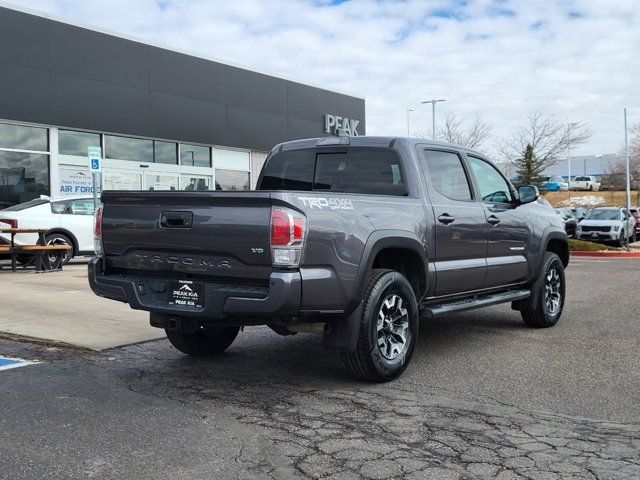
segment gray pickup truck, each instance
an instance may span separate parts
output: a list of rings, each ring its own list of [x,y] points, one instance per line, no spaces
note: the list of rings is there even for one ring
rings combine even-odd
[[[340,353],[348,370],[358,378],[379,382],[394,379],[406,369],[417,341],[420,317],[432,317],[507,302],[533,327],[551,327],[560,319],[564,304],[565,284],[564,269],[569,261],[568,243],[561,218],[554,211],[535,202],[539,192],[532,185],[515,189],[496,167],[481,154],[448,144],[403,138],[363,137],[331,137],[280,143],[270,152],[254,192],[108,191],[102,194],[103,208],[96,213],[96,256],[89,264],[90,286],[97,295],[128,303],[132,308],[149,311],[151,325],[164,329],[169,340],[179,351],[196,356],[216,355],[230,346],[244,325],[266,325],[282,336],[305,332],[321,333],[325,347]]]

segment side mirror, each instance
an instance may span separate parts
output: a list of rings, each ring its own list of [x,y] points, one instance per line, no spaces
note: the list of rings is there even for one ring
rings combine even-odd
[[[532,185],[524,185],[518,187],[518,194],[521,205],[522,204],[530,203],[536,201],[539,197],[539,192],[537,187]]]

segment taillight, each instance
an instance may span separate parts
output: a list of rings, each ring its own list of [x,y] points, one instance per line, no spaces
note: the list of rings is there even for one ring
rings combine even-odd
[[[94,216],[94,248],[96,255],[100,256],[103,255],[102,236],[102,225],[103,207],[99,206],[96,210]]]
[[[0,222],[10,225],[11,228],[18,228],[18,220],[16,219],[4,219],[0,218]]]
[[[280,267],[295,267],[299,266],[305,237],[306,223],[306,216],[294,210],[282,207],[273,207],[271,213],[271,247],[273,265]]]

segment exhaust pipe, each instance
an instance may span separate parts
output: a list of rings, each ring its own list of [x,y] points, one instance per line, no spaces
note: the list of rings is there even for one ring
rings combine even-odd
[[[331,325],[327,323],[298,323],[296,324],[291,324],[286,327],[289,331],[296,333],[309,333],[326,334],[330,333],[331,329]]]

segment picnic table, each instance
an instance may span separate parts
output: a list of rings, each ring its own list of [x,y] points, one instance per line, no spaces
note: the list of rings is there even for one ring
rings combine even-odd
[[[9,253],[11,257],[11,268],[14,273],[17,269],[17,258],[18,254],[32,254],[34,259],[26,264],[25,267],[31,263],[35,263],[37,273],[46,271],[62,269],[62,265],[65,252],[72,248],[70,245],[46,245],[45,233],[49,230],[46,228],[35,227],[15,228],[11,227],[9,228],[0,228],[0,233],[10,234],[10,245],[6,246],[0,245],[0,253]],[[15,235],[25,233],[34,233],[38,234],[38,239],[35,245],[15,245]],[[53,262],[51,261],[50,254],[54,254],[55,258]]]

